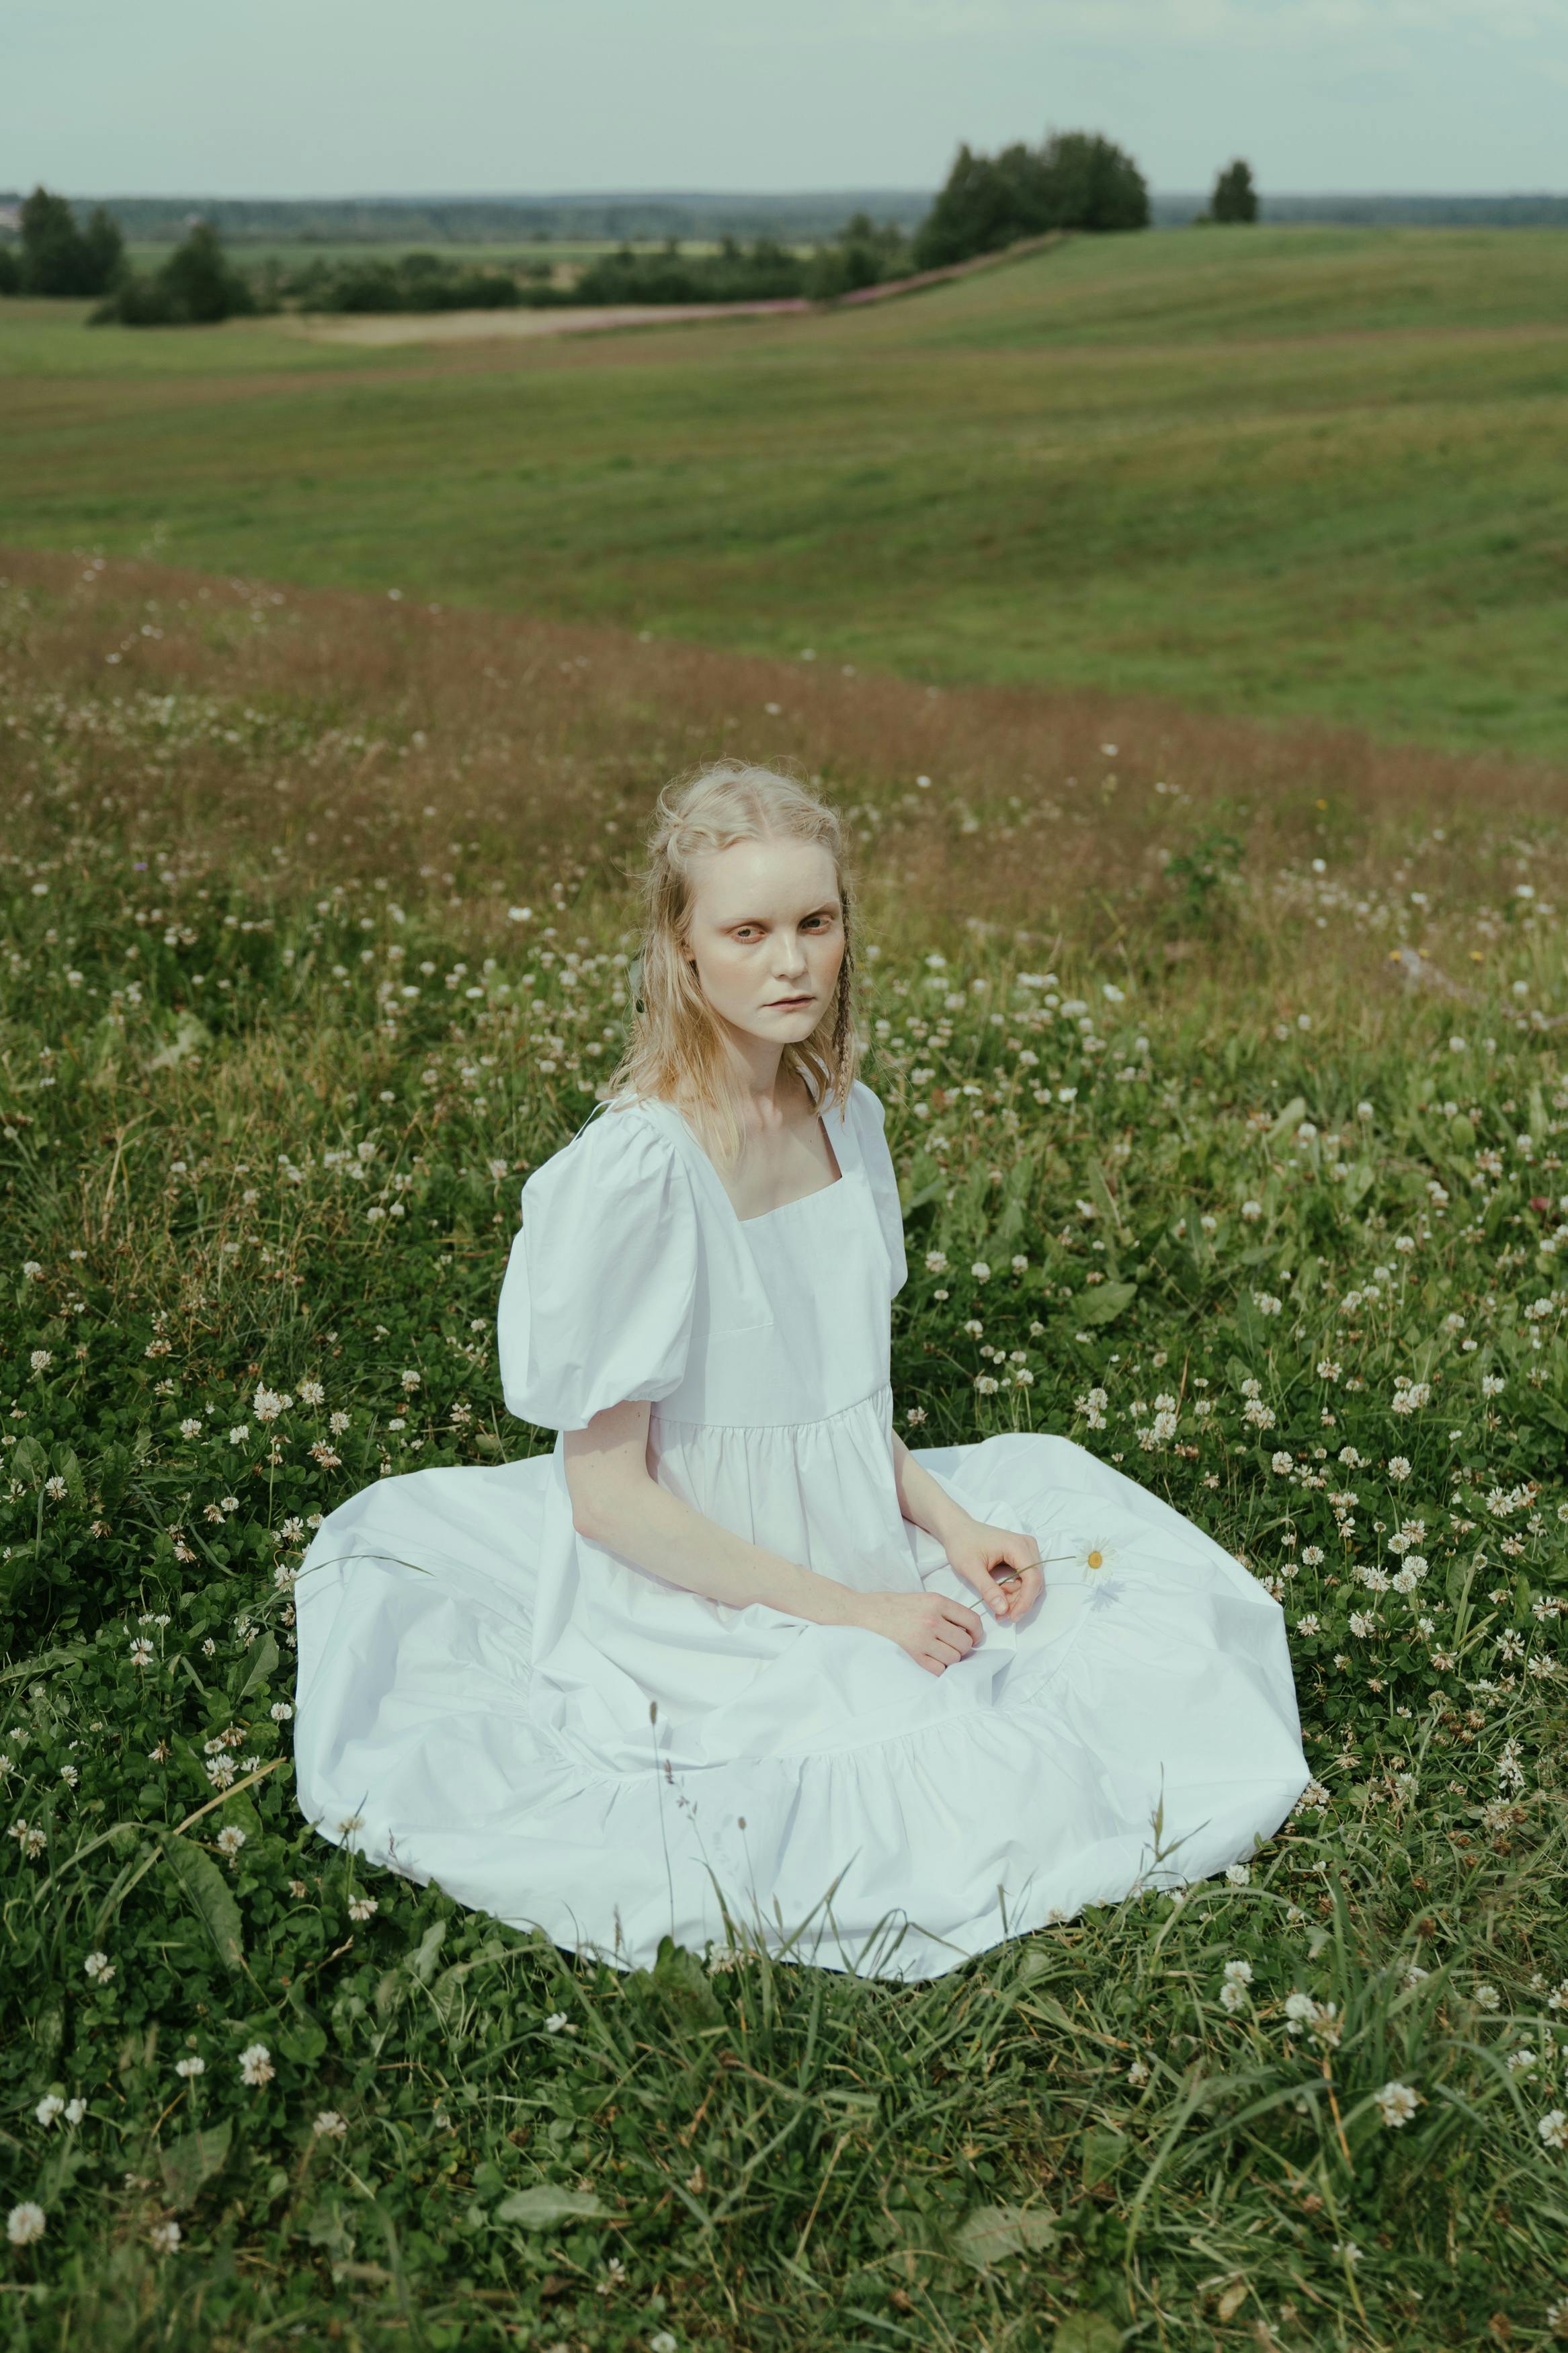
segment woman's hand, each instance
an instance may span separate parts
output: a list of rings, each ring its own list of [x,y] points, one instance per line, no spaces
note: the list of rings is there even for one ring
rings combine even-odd
[[[980,1639],[983,1630],[978,1617],[965,1606],[939,1594],[889,1592],[858,1595],[853,1622],[894,1641],[919,1666],[937,1675],[969,1651]]]
[[[1036,1603],[1044,1589],[1038,1545],[1033,1537],[971,1520],[967,1526],[947,1539],[946,1548],[951,1567],[972,1588],[998,1619],[1018,1620]]]

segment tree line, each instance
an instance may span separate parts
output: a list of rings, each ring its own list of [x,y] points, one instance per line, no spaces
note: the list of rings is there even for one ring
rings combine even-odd
[[[90,322],[148,325],[205,323],[291,307],[339,312],[385,312],[567,304],[678,304],[802,298],[823,302],[897,278],[978,258],[1050,232],[1118,233],[1148,227],[1151,216],[1148,184],[1131,157],[1102,133],[1051,132],[1037,147],[1017,142],[988,156],[962,144],[946,181],[912,237],[894,222],[877,224],[862,211],[805,255],[766,235],[745,246],[726,235],[715,253],[685,254],[673,236],[654,252],[624,246],[590,262],[569,289],[556,285],[544,261],[486,267],[421,252],[247,271],[231,261],[213,224],[198,219],[156,271],[131,268],[119,226],[100,205],[82,227],[67,200],[38,186],[21,206],[17,247],[0,246],[0,293],[100,297]],[[1249,166],[1239,159],[1218,174],[1205,223],[1256,221],[1258,200]]]

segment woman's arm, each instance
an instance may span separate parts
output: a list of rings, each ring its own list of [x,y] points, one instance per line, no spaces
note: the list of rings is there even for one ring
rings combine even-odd
[[[649,1473],[647,1458],[650,1407],[647,1402],[629,1401],[599,1413],[584,1430],[563,1433],[564,1469],[575,1527],[585,1538],[670,1584],[734,1607],[761,1603],[816,1623],[856,1626],[885,1634],[930,1672],[938,1673],[970,1649],[982,1630],[972,1611],[939,1595],[861,1592],[752,1544],[709,1519],[662,1487]]]
[[[954,1571],[975,1590],[989,1609],[999,1618],[1021,1619],[1044,1590],[1038,1546],[1033,1537],[978,1522],[914,1458],[896,1431],[893,1435],[895,1475],[902,1516],[937,1538]]]

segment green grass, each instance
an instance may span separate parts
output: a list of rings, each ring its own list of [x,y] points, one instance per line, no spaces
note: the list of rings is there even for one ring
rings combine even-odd
[[[539,1442],[501,1412],[488,1334],[521,1176],[577,1127],[625,1015],[628,906],[590,846],[645,813],[647,748],[692,714],[650,671],[589,696],[566,644],[443,623],[434,660],[474,681],[441,706],[384,603],[303,613],[214,584],[161,598],[58,567],[61,582],[0,588],[0,712],[16,790],[0,863],[0,1194],[5,1219],[0,1569],[0,2210],[41,2209],[42,2236],[0,2246],[0,2338],[10,2347],[239,2353],[311,2347],[822,2353],[842,2348],[1402,2353],[1561,2339],[1568,2133],[1563,1612],[1568,1595],[1568,1298],[1562,1281],[1568,995],[1562,817],[1478,804],[1443,828],[1395,799],[1355,853],[1356,812],[1335,802],[1294,847],[1233,803],[1194,810],[1168,868],[1075,900],[1054,943],[964,933],[987,894],[902,863],[916,825],[1010,867],[1025,823],[1139,835],[1126,796],[1079,809],[1055,765],[989,797],[834,761],[868,870],[867,1039],[904,1189],[911,1273],[894,1325],[900,1426],[931,1442],[1033,1426],[1103,1451],[1213,1531],[1285,1599],[1316,1790],[1239,1884],[1132,1901],[1016,1941],[926,1988],[857,1983],[756,1953],[680,1954],[626,1978],[583,1965],[318,1841],[295,1814],[289,1762],[293,1568],[313,1516],[387,1468],[493,1461]],[[1398,995],[1377,981],[1394,945],[1452,982]],[[141,617],[166,670],[110,667]],[[294,1398],[268,1442],[249,1401],[260,1379]],[[258,667],[271,629],[300,641],[296,671]],[[1390,2126],[1377,2096],[1395,2084],[1419,2104]],[[518,818],[562,792],[543,835]]]
[[[1568,752],[1568,237],[1561,233],[1274,229],[1090,241],[881,309],[776,322],[700,325],[541,345],[370,352],[297,344],[264,324],[162,334],[40,322],[35,306],[0,305],[0,371],[9,372],[0,491],[13,539],[133,553],[249,575],[616,623],[731,648],[877,666],[922,679],[1086,687],[1166,696],[1194,708],[1348,721],[1391,739],[1562,756]]]

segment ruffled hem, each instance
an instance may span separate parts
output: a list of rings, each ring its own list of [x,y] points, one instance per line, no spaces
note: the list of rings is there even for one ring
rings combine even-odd
[[[500,1472],[426,1473],[356,1499],[320,1531],[300,1595],[301,1689],[297,1746],[301,1806],[325,1836],[517,1926],[625,1968],[650,1963],[664,1935],[697,1947],[738,1937],[823,1967],[907,1980],[940,1976],[1003,1940],[1147,1886],[1186,1884],[1247,1857],[1287,1816],[1307,1783],[1279,1606],[1192,1522],[1066,1440],[1001,1440],[924,1458],[977,1514],[1034,1531],[1051,1566],[1047,1599],[1019,1630],[994,1626],[970,1659],[933,1679],[879,1636],[772,1619],[788,1638],[744,1700],[692,1725],[650,1725],[628,1770],[546,1719],[561,1694],[541,1683],[530,1708],[529,1513],[543,1514],[545,1480]],[[498,1576],[492,1513],[503,1497],[517,1537],[512,1574]],[[465,1535],[489,1546],[477,1567]],[[436,1564],[436,1585],[405,1566]]]

